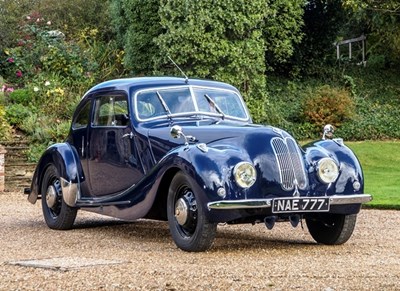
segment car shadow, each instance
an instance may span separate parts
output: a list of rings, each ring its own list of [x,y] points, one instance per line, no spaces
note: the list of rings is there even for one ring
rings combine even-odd
[[[242,249],[283,249],[304,248],[305,246],[318,245],[309,238],[305,238],[300,235],[297,239],[295,233],[289,237],[285,237],[280,234],[284,233],[279,231],[278,235],[265,229],[264,232],[261,227],[256,231],[252,230],[250,225],[243,225],[243,227],[219,227],[213,246],[209,251],[211,252],[218,251],[233,251]],[[88,231],[95,235],[100,229],[101,235],[107,235],[117,238],[129,239],[134,243],[153,243],[155,242],[171,246],[172,241],[167,222],[142,219],[132,222],[128,222],[110,218],[111,219],[83,220],[78,221],[74,226],[74,230],[87,232]]]

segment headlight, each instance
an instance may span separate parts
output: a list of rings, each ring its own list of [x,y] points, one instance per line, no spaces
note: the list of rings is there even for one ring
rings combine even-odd
[[[255,183],[257,174],[256,175],[256,170],[254,166],[250,163],[246,162],[239,162],[234,168],[233,173],[236,183],[242,188],[248,188],[252,186]]]
[[[335,162],[335,161],[330,158],[323,158],[317,162],[317,174],[320,181],[326,184],[329,184],[335,182],[338,177],[339,173],[339,169],[338,166]]]

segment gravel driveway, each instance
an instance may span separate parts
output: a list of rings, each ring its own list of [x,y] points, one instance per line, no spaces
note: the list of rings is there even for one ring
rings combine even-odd
[[[362,210],[358,217],[356,229],[352,237],[346,244],[339,246],[316,245],[306,229],[291,227],[289,223],[279,223],[269,232],[264,225],[219,226],[216,240],[212,249],[203,253],[188,253],[177,249],[170,236],[167,223],[144,220],[126,223],[110,218],[79,211],[75,229],[68,231],[56,231],[48,229],[43,220],[40,204],[31,205],[21,193],[0,193],[0,290],[218,290],[253,290],[257,289],[272,290],[400,290],[400,211]],[[35,266],[50,263],[50,268],[43,268],[24,266],[26,260],[35,260]]]

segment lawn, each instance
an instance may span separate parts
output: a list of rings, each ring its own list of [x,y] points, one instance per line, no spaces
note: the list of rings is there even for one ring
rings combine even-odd
[[[365,193],[372,194],[373,196],[373,201],[365,205],[367,207],[390,209],[400,209],[400,141],[364,141],[362,142],[346,142],[347,147],[348,146],[355,152],[359,159],[363,168],[365,181]]]

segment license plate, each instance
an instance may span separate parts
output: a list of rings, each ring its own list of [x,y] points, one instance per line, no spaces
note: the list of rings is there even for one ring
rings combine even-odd
[[[272,208],[272,213],[283,213],[304,212],[325,212],[329,211],[329,198],[324,198],[318,197],[320,198],[279,198],[273,199]]]

